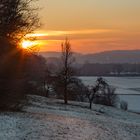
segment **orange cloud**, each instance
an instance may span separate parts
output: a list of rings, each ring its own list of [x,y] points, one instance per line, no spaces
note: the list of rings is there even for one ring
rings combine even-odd
[[[140,33],[138,32],[131,32],[123,31],[108,29],[93,29],[89,30],[82,30],[62,31],[38,31],[34,34],[29,34],[28,36],[32,37],[36,37],[40,45],[40,51],[61,51],[61,44],[65,38],[66,36],[70,39],[72,46],[73,51],[75,51],[83,53],[91,53],[109,50],[120,50],[127,49],[125,50],[132,49],[139,49],[140,43]]]

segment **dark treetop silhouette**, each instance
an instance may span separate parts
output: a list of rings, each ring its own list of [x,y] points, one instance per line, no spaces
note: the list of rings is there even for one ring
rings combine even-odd
[[[40,25],[38,16],[36,12],[37,8],[31,6],[32,2],[36,1],[34,0],[0,0],[0,101],[0,107],[3,108],[10,108],[14,106],[23,96],[22,92],[25,86],[26,81],[25,74],[25,66],[27,59],[28,55],[19,47],[19,44],[26,34],[30,33]]]

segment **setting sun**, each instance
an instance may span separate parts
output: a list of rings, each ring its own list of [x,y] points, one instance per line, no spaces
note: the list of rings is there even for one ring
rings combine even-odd
[[[23,40],[21,46],[23,47],[21,48],[27,49],[33,46],[34,45],[35,45],[33,41],[31,41]]]

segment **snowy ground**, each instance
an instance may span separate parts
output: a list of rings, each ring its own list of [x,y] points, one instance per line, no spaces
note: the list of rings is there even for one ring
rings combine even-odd
[[[116,88],[116,93],[121,94],[139,94],[140,96],[140,77],[103,77],[108,83]],[[97,79],[97,77],[93,76],[86,77],[86,76],[84,77],[78,77],[87,85],[95,85],[95,83]]]
[[[140,77],[104,77],[110,85],[111,85],[116,88],[116,93],[119,94],[120,101],[122,101],[122,100],[127,102],[128,104],[128,110],[134,111],[135,112],[139,112],[140,114]],[[97,77],[78,77],[87,85],[95,85],[95,81],[97,80]]]
[[[94,105],[92,110],[87,109],[88,105],[87,103],[70,102],[66,107],[61,100],[47,99],[43,97],[35,96],[29,96],[29,104],[24,107],[23,112],[13,113],[9,112],[1,113],[0,116],[0,140],[140,140],[140,115],[127,112],[116,109],[111,107],[107,107],[99,105]]]

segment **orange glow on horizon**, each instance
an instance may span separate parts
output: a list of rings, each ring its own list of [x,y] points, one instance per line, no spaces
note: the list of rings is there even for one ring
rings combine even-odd
[[[35,38],[35,41],[26,41],[22,43],[22,48],[27,49],[35,45],[40,46],[40,51],[61,51],[61,44],[65,39],[67,37],[69,38],[71,43],[72,49],[73,51],[81,53],[94,53],[111,50],[132,50],[139,49],[140,40],[139,39],[140,34],[136,32],[129,32],[124,30],[108,29],[87,29],[83,30],[77,30],[57,31],[53,30],[45,31],[36,31],[35,33],[26,35],[27,38]]]

